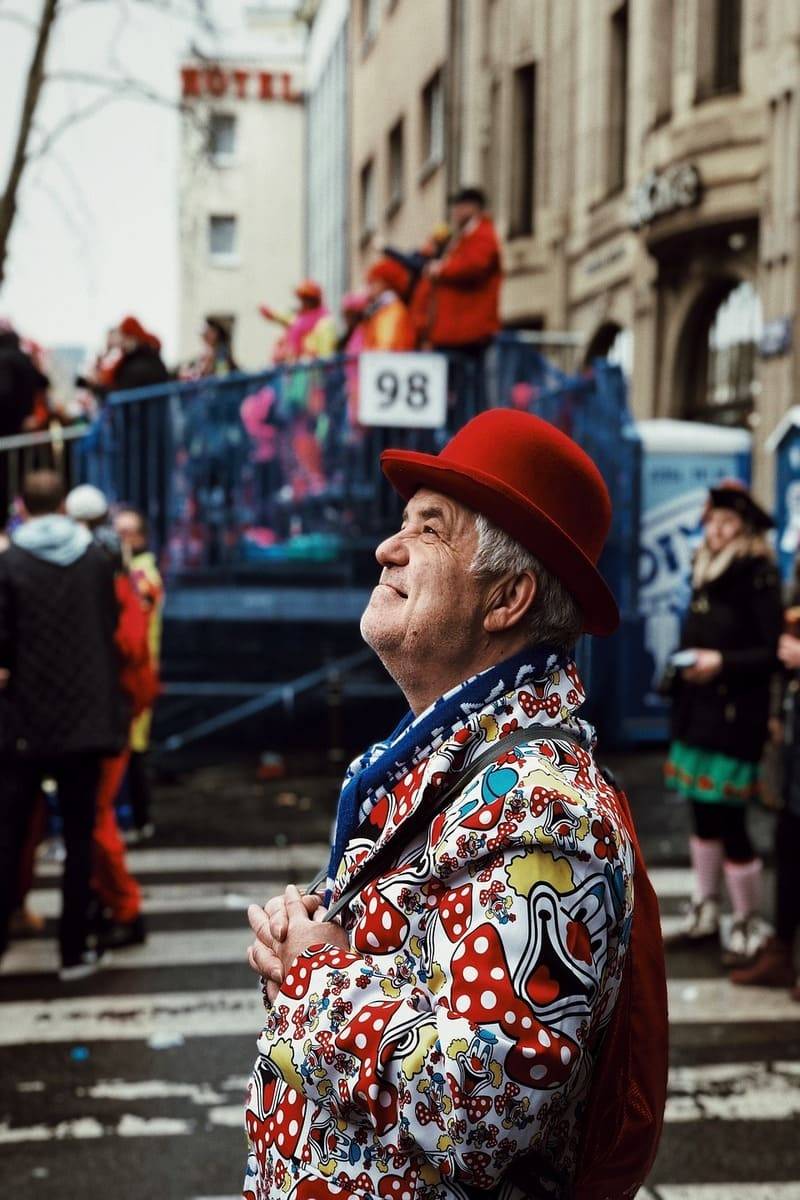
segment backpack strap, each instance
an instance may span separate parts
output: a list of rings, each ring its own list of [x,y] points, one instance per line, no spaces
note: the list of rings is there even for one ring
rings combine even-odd
[[[325,919],[329,921],[343,913],[363,889],[381,875],[388,865],[393,864],[413,839],[429,825],[433,818],[445,810],[456,796],[489,765],[497,760],[497,755],[519,745],[529,745],[555,737],[579,745],[579,738],[564,725],[549,726],[533,725],[523,729],[517,729],[495,742],[493,746],[477,757],[436,799],[431,805],[420,805],[402,824],[400,834],[380,848],[362,870],[357,870],[351,878],[347,887],[338,899],[327,911]],[[322,883],[324,878],[316,877],[309,891]]]

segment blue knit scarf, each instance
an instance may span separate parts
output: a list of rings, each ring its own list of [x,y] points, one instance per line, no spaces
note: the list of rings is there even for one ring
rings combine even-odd
[[[339,799],[328,873],[328,887],[330,891],[345,849],[360,824],[378,802],[406,773],[467,725],[471,716],[530,679],[541,678],[563,668],[569,658],[551,647],[542,646],[527,649],[466,680],[442,696],[417,717],[409,710],[386,740],[376,743],[351,765],[344,779]]]

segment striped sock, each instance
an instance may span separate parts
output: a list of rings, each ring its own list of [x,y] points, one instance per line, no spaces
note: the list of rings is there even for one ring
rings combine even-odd
[[[719,840],[702,839],[693,835],[689,840],[690,855],[694,876],[694,887],[693,900],[698,903],[711,898],[717,899],[719,895],[723,863],[723,843]]]
[[[747,863],[737,863],[726,861],[724,865],[726,886],[735,916],[742,919],[758,911],[761,901],[761,889],[763,866],[762,861],[757,858]]]

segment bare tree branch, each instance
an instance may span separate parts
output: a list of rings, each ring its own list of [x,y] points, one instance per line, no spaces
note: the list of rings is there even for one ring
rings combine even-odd
[[[44,71],[47,49],[57,13],[59,0],[44,0],[37,38],[27,78],[21,117],[5,190],[0,200],[0,285],[3,281],[9,235],[17,208],[17,200],[20,183],[27,163],[28,142],[37,106],[44,82]]]
[[[0,287],[4,279],[9,237],[17,211],[20,186],[28,162],[40,160],[49,152],[65,131],[90,118],[105,107],[122,99],[139,99],[185,114],[200,128],[205,129],[204,119],[194,106],[164,95],[148,84],[130,75],[117,54],[121,34],[131,18],[133,0],[43,0],[38,22],[0,7],[0,19],[14,21],[36,32],[34,51],[27,76],[21,115],[4,192],[0,196]],[[117,8],[118,19],[109,60],[111,74],[97,74],[87,71],[62,71],[45,75],[45,60],[55,22],[88,5],[100,3]],[[66,115],[44,134],[36,127],[35,114],[45,83],[60,81],[100,89],[100,94]],[[195,25],[213,32],[214,25],[207,10],[206,0],[135,0],[135,6],[147,7],[163,15],[191,21]]]

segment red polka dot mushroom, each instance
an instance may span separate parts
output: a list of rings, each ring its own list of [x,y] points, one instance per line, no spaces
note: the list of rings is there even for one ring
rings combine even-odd
[[[386,1174],[380,1181],[378,1189],[378,1196],[387,1200],[413,1200],[413,1187],[405,1180],[399,1176]]]
[[[267,1132],[271,1143],[276,1146],[281,1155],[285,1158],[294,1157],[299,1147],[301,1134],[306,1108],[306,1102],[303,1094],[289,1087],[284,1094],[276,1110],[267,1121]]]
[[[491,1160],[488,1154],[476,1151],[468,1151],[463,1156],[470,1173],[471,1181],[477,1188],[487,1190],[492,1186],[493,1181],[486,1170]]]
[[[362,1106],[369,1111],[379,1135],[397,1122],[398,1097],[396,1087],[381,1078],[382,1071],[393,1053],[395,1043],[384,1037],[384,1032],[393,1016],[402,1005],[400,1000],[392,1002],[381,1002],[361,1007],[340,1032],[336,1041],[340,1049],[352,1055],[359,1063],[359,1072],[352,1087]]]
[[[406,917],[378,890],[376,883],[370,883],[361,894],[361,902],[365,908],[364,914],[353,931],[353,944],[355,949],[363,954],[379,951],[384,954],[395,951],[403,946],[407,934],[408,924]]]
[[[472,915],[473,886],[471,882],[463,886],[447,891],[440,901],[439,908],[439,915],[442,927],[446,935],[451,942],[455,941],[465,933],[469,926]]]

